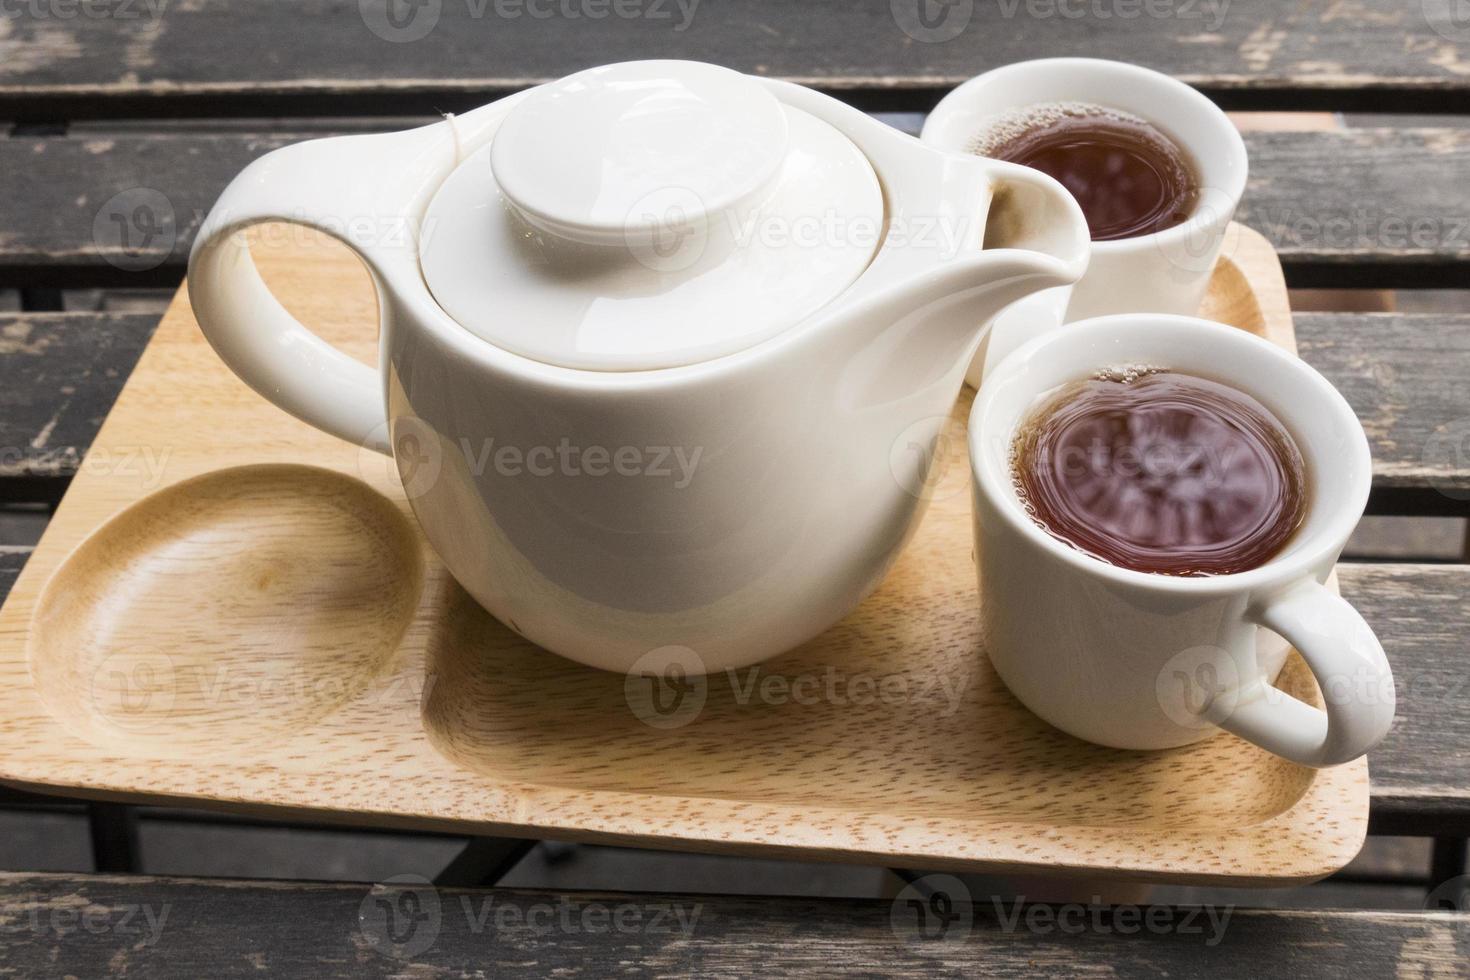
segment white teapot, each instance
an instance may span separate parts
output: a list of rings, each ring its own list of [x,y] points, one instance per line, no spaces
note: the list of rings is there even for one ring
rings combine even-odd
[[[836,622],[877,586],[920,515],[926,454],[908,451],[937,439],[988,324],[1003,307],[1036,291],[1077,281],[1090,251],[1082,213],[1060,185],[1031,169],[934,149],[813,90],[689,61],[645,61],[594,68],[412,131],[317,140],[280,149],[251,164],[228,186],[204,224],[191,256],[188,288],[199,323],[221,357],[250,386],[288,412],[337,436],[395,456],[411,505],[429,540],[463,588],[505,624],[546,649],[596,667],[622,671],[656,648],[686,647],[709,672],[749,664],[796,646]],[[252,223],[289,219],[329,231],[356,248],[375,280],[381,314],[381,372],[336,351],[293,319],[263,285],[240,232]]]

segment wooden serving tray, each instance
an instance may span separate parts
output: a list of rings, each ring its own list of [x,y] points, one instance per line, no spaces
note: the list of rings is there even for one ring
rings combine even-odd
[[[709,678],[700,709],[679,718],[635,710],[624,677],[582,667],[532,647],[468,600],[419,535],[390,462],[292,420],[240,384],[205,343],[180,290],[0,614],[0,779],[18,786],[87,797],[179,803],[355,823],[947,869],[1090,873],[1149,879],[1285,885],[1326,876],[1356,855],[1367,831],[1367,762],[1316,772],[1278,759],[1225,733],[1182,749],[1146,754],[1093,747],[1050,728],[1013,700],[988,664],[978,634],[964,457],[949,457],[923,525],[877,594],[822,638],[754,669]],[[291,226],[270,226],[257,236],[257,261],[285,304],[335,345],[375,361],[373,296],[364,269],[337,245]],[[1280,266],[1264,238],[1235,228],[1203,314],[1295,346]],[[1289,664],[1282,684],[1314,691],[1300,663]]]

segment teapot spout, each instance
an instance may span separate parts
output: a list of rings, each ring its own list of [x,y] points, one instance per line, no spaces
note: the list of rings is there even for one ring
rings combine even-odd
[[[848,380],[869,377],[895,395],[965,371],[998,314],[1018,301],[1052,289],[1037,306],[1034,330],[1059,323],[1071,289],[1085,271],[1090,253],[1090,240],[1080,207],[1066,190],[1052,178],[1025,167],[979,158],[970,158],[985,174],[993,190],[982,247],[975,247],[904,278],[866,300],[867,309],[849,322],[863,327],[841,331],[849,347]],[[1007,336],[1008,345],[1025,338]]]
[[[1031,168],[977,157],[974,162],[983,169],[993,191],[984,228],[983,249],[940,265],[932,282],[924,278],[909,284],[911,309],[926,312],[936,320],[929,343],[958,349],[955,354],[966,364],[986,335],[997,315],[1012,304],[1044,290],[1052,289],[1051,302],[1038,308],[1034,330],[1060,323],[1070,291],[1085,271],[1090,257],[1090,237],[1079,204],[1058,181]],[[941,327],[946,321],[953,324],[948,332]]]

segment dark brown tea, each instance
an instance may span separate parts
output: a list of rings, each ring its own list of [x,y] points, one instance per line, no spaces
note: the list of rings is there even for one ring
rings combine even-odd
[[[1206,576],[1243,572],[1260,566],[1277,554],[1303,521],[1307,505],[1305,465],[1293,439],[1265,407],[1245,393],[1205,379],[1181,373],[1132,369],[1108,372],[1062,387],[1024,422],[1013,447],[1012,464],[1017,491],[1035,522],[1055,537],[1107,563],[1137,571],[1179,576]]]
[[[1038,169],[1061,182],[1081,205],[1093,241],[1109,241],[1156,233],[1186,221],[1195,208],[1200,184],[1191,160],[1173,140],[1144,119],[1121,111],[1084,103],[1058,102],[1019,109],[996,119],[970,147],[974,153]]]

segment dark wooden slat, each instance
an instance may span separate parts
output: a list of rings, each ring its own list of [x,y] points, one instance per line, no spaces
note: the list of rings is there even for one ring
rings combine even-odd
[[[97,431],[156,325],[157,317],[149,315],[89,313],[0,314],[0,499],[56,499],[80,464]],[[144,465],[145,459],[116,460],[115,465]]]
[[[1358,413],[1372,442],[1375,462],[1374,495],[1369,509],[1378,513],[1470,514],[1470,397],[1463,380],[1470,376],[1470,316],[1371,314],[1297,314],[1297,332],[1302,355],[1341,390]],[[0,314],[0,412],[0,499],[57,500],[84,457],[97,430],[151,333],[155,318],[149,315],[77,314]],[[111,461],[121,465],[156,465],[159,461],[140,452],[136,459]]]
[[[1463,514],[1470,510],[1470,387],[1470,316],[1375,314],[1298,313],[1294,317],[1300,355],[1330,379],[1357,411],[1371,442],[1375,464],[1373,511]]]
[[[921,108],[945,89],[991,65],[1071,53],[1139,62],[1193,82],[1239,106],[1396,107],[1401,111],[1466,111],[1470,90],[1463,47],[1470,29],[1450,18],[1455,5],[1444,0],[1407,4],[1392,0],[1282,5],[1278,0],[995,0],[810,0],[781,4],[763,0],[410,0],[277,0],[270,2],[117,0],[101,6],[113,16],[61,16],[8,15],[7,66],[0,74],[0,117],[43,120],[120,114],[260,115],[459,110],[486,98],[596,63],[651,57],[696,58],[745,70],[809,81],[880,106],[896,94]]]
[[[1414,287],[1462,284],[1470,251],[1470,132],[1440,129],[1353,129],[1322,133],[1264,132],[1246,134],[1252,173],[1237,218],[1266,235],[1280,253],[1291,285],[1331,287]]]
[[[1470,673],[1470,566],[1345,564],[1338,567],[1343,595],[1360,610],[1382,641],[1394,668],[1399,710],[1389,736],[1369,756],[1372,797],[1372,832],[1411,835],[1470,835]]]
[[[251,160],[296,139],[291,135],[243,136],[133,136],[78,138],[13,138],[0,141],[0,172],[7,176],[0,190],[0,223],[0,282],[87,287],[134,287],[175,286],[182,280],[191,241],[219,192]]]
[[[0,604],[4,601],[30,554],[33,549],[25,546],[0,546]]]
[[[1470,132],[1440,129],[1414,130],[1366,129],[1335,132],[1252,133],[1247,135],[1253,174],[1239,218],[1267,235],[1279,249],[1291,284],[1366,287],[1459,285],[1470,270]],[[181,280],[192,236],[223,186],[251,160],[302,134],[249,134],[0,139],[0,244],[0,285],[168,286]]]
[[[917,969],[937,975],[1072,976],[1102,971],[1124,975],[1207,976],[1454,976],[1470,956],[1470,915],[1456,912],[1395,913],[1158,907],[1147,920],[1138,907],[1104,908],[1038,906],[1015,922],[1010,899],[971,895],[943,939],[917,940],[904,924],[913,910],[881,901],[535,892],[510,890],[458,891],[409,886],[387,887],[67,875],[5,875],[0,877],[0,972],[22,975],[137,975],[177,977],[549,976],[673,976],[738,977],[908,975]],[[94,928],[82,928],[82,910],[91,914]]]

